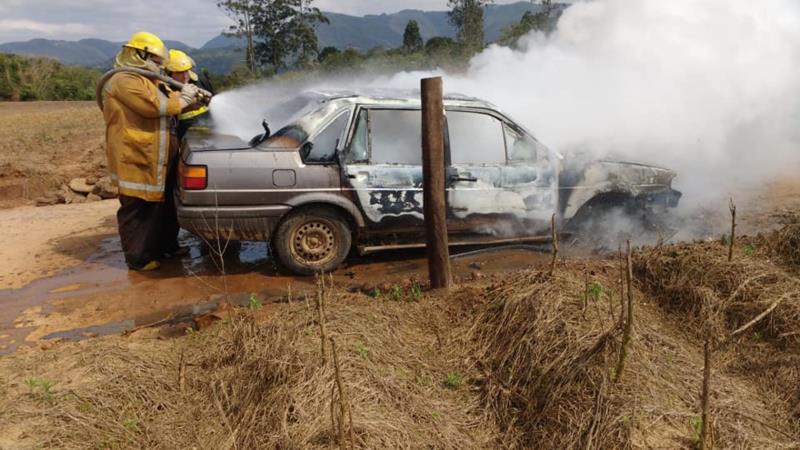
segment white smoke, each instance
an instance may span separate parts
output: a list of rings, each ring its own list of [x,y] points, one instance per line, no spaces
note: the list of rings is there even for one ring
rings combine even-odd
[[[519,51],[493,45],[474,58],[466,74],[445,74],[445,90],[476,96],[493,102],[534,132],[542,142],[564,153],[579,151],[598,157],[613,157],[662,165],[679,171],[676,187],[685,191],[684,201],[695,202],[705,199],[704,195],[729,191],[735,183],[757,182],[788,168],[799,168],[800,153],[800,0],[598,0],[572,4],[561,17],[557,30],[548,37],[536,32],[523,38]],[[420,78],[431,74],[406,72],[378,79],[325,82],[323,88],[370,87],[418,88]],[[271,101],[270,96],[280,97],[293,90],[271,83],[260,87],[268,93],[254,96],[247,90],[231,94],[244,104],[251,98]],[[259,120],[250,116],[256,134]]]

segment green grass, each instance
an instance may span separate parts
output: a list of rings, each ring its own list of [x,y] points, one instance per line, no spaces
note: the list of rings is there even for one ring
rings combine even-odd
[[[260,309],[264,306],[258,298],[256,293],[251,293],[249,299],[248,304],[248,308],[252,310],[258,310]]]
[[[25,380],[24,379],[24,384],[28,387],[29,391],[29,395],[35,398],[43,399],[48,401],[52,399],[52,394],[51,389],[53,385],[51,381],[41,378],[30,378]]]
[[[359,341],[355,345],[355,350],[361,357],[366,358],[369,356],[369,349],[364,343]]]
[[[699,449],[702,443],[701,441],[702,421],[701,417],[697,416],[690,417],[690,424],[692,431],[692,442],[694,447]]]
[[[414,282],[410,287],[408,300],[411,302],[415,302],[420,300],[422,295],[422,290],[421,286],[418,282]]]
[[[463,383],[463,379],[462,375],[456,372],[450,372],[447,376],[445,383],[446,386],[451,389],[458,389]]]

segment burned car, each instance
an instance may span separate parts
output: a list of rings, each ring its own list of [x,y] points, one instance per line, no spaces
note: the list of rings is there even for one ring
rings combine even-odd
[[[314,93],[305,97],[307,105],[290,122],[272,134],[267,130],[246,144],[226,136],[211,134],[193,134],[182,144],[177,208],[181,226],[207,240],[266,240],[281,263],[294,273],[307,274],[335,269],[353,249],[361,254],[392,248],[424,247],[420,101],[418,95],[371,95]],[[560,227],[580,222],[588,213],[611,206],[632,210],[675,207],[681,194],[671,188],[674,171],[638,164],[598,161],[567,168],[561,155],[540,143],[532,134],[488,102],[469,97],[448,96],[444,99],[445,113],[446,189],[447,226],[451,245],[478,245],[541,239],[549,234],[551,216],[555,213]]]

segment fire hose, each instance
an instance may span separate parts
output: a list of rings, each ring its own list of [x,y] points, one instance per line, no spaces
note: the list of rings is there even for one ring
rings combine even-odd
[[[99,108],[103,110],[102,92],[105,85],[112,76],[118,73],[125,72],[138,74],[149,78],[158,80],[163,82],[178,90],[183,90],[184,83],[179,82],[167,76],[147,70],[143,69],[128,67],[123,67],[108,71],[102,76],[98,82],[96,90],[96,98]],[[204,105],[208,105],[213,97],[212,93],[204,89],[198,88],[198,102]]]

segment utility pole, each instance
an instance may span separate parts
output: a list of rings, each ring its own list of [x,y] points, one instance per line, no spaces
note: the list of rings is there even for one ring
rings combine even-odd
[[[427,250],[431,288],[436,289],[449,289],[451,284],[451,273],[446,218],[445,198],[446,192],[444,147],[444,128],[443,85],[441,77],[421,79],[422,125],[423,204],[426,232]]]

